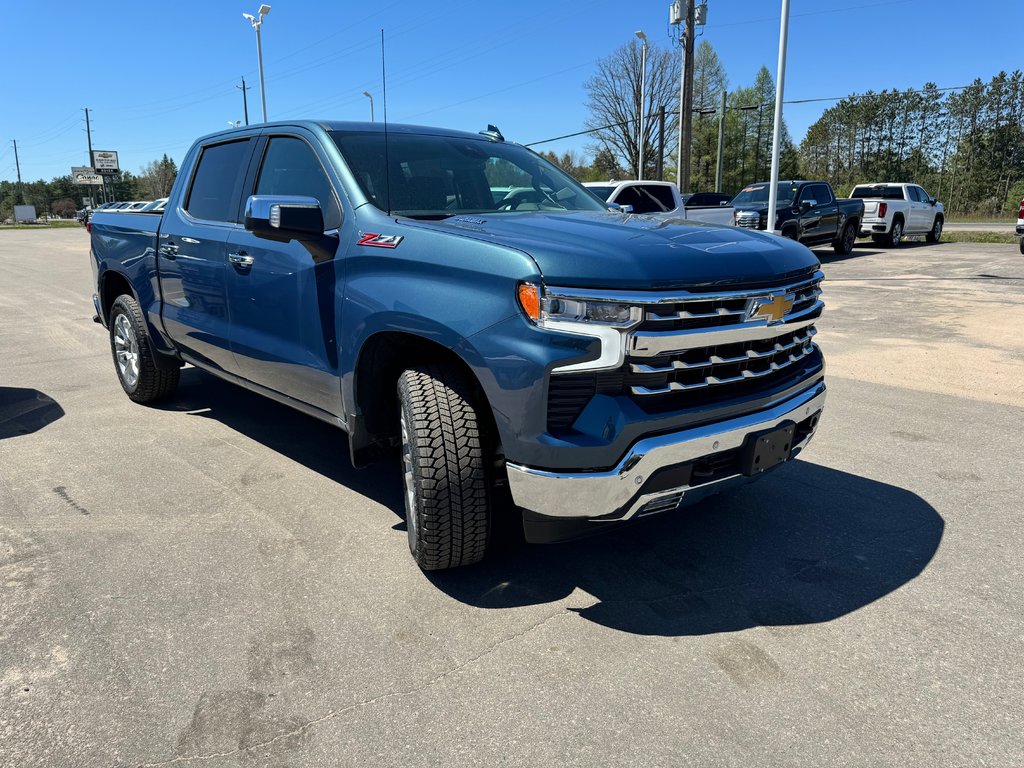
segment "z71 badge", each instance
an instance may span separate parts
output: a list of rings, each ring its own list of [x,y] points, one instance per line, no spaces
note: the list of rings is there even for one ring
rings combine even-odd
[[[360,238],[356,245],[360,245],[387,248],[396,248],[404,238],[404,236],[394,235],[387,235],[375,233],[364,233]]]

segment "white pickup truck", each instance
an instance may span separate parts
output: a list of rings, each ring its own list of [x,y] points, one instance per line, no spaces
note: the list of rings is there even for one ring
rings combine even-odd
[[[871,237],[874,242],[893,247],[898,246],[905,236],[924,235],[928,243],[935,243],[940,240],[944,222],[944,208],[920,186],[914,184],[896,183],[874,183],[855,186],[850,196],[852,198],[864,200],[865,209],[859,233],[860,237]]]
[[[733,222],[733,208],[729,206],[730,196],[716,193],[698,193],[691,195],[681,195],[675,184],[671,182],[626,180],[628,181],[585,182],[584,186],[607,202],[622,206],[629,206],[634,214],[656,214],[671,213],[688,220],[731,226]]]

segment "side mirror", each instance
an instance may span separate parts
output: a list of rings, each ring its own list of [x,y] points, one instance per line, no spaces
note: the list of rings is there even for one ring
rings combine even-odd
[[[812,199],[807,200],[803,200],[801,203],[801,210],[807,210],[816,206],[817,206],[817,201]]]
[[[316,198],[301,196],[267,195],[255,195],[248,198],[245,209],[244,228],[259,237],[284,242],[293,240],[306,241],[322,237],[324,232],[324,223],[322,210],[319,202]]]
[[[720,201],[719,205],[722,207],[727,207],[730,205],[730,201]]]
[[[613,212],[621,213],[626,214],[631,214],[633,211],[633,206],[628,204],[622,205],[617,203],[611,202],[607,203],[608,209]]]
[[[934,197],[930,197],[929,200],[930,205],[935,206],[937,203],[937,199]]]

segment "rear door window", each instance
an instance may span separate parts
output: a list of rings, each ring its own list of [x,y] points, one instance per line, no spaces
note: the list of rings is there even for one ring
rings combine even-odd
[[[193,218],[223,222],[237,222],[238,200],[246,166],[249,160],[250,140],[246,139],[203,147],[184,208]]]

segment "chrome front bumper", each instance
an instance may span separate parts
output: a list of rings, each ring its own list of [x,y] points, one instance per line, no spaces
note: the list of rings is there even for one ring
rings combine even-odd
[[[809,389],[769,409],[729,420],[638,441],[613,470],[597,472],[551,472],[512,463],[507,464],[510,491],[517,506],[547,517],[598,520],[624,520],[643,514],[665,511],[709,495],[727,481],[739,481],[752,479],[738,473],[729,474],[697,485],[684,485],[645,492],[644,487],[659,471],[697,461],[743,447],[750,434],[772,429],[788,422],[801,423],[818,414],[823,408],[826,394],[824,382],[820,382]],[[791,449],[795,453],[810,441],[818,422],[814,418],[812,428]]]

